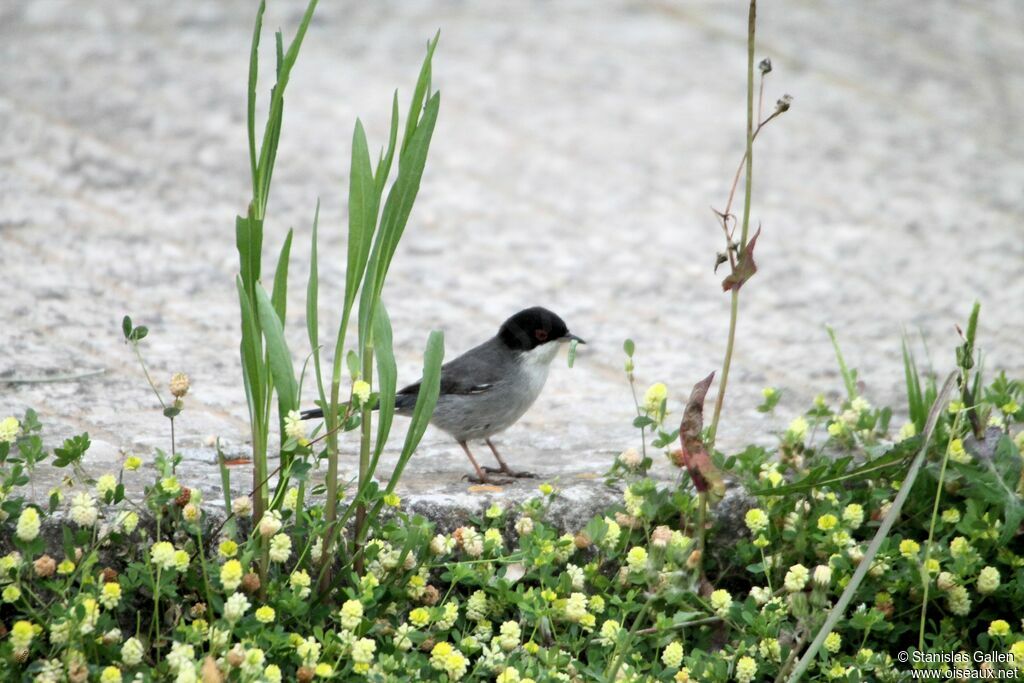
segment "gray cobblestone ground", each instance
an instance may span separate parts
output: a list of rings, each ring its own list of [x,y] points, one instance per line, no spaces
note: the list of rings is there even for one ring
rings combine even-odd
[[[472,346],[517,308],[541,302],[562,312],[574,330],[591,341],[572,370],[558,362],[540,404],[502,439],[510,461],[564,480],[600,471],[630,441],[630,400],[621,372],[621,341],[629,335],[637,341],[641,382],[664,380],[677,398],[721,361],[728,305],[709,266],[721,239],[708,206],[722,206],[743,139],[745,3],[700,2],[322,3],[292,81],[269,216],[268,244],[276,248],[289,225],[297,230],[293,293],[302,293],[313,203],[322,198],[322,301],[337,300],[342,282],[346,165],[353,117],[362,115],[375,146],[385,134],[390,91],[398,85],[406,102],[427,37],[442,28],[434,80],[444,99],[424,185],[387,288],[402,379],[416,379],[422,344],[430,327],[445,328],[450,356]],[[54,435],[88,430],[94,439],[86,469],[101,474],[124,447],[145,454],[166,442],[166,424],[120,336],[119,319],[126,312],[152,329],[144,351],[161,382],[176,370],[191,373],[194,387],[179,425],[193,485],[213,486],[217,478],[204,442],[211,434],[242,444],[246,414],[238,363],[233,220],[248,195],[244,124],[245,69],[254,2],[67,2],[36,0],[0,6],[0,379],[105,370],[103,375],[72,383],[0,385],[0,414],[36,407]],[[834,325],[875,402],[900,400],[900,330],[922,330],[939,370],[950,367],[954,330],[976,296],[984,302],[982,334],[990,365],[1022,375],[1024,112],[1024,8],[1018,3],[902,3],[787,0],[763,4],[758,52],[775,60],[767,101],[789,91],[796,98],[793,110],[765,132],[756,149],[755,219],[764,225],[757,278],[743,291],[743,317],[721,441],[734,446],[778,428],[820,391],[840,387],[823,324]],[[430,431],[405,484],[408,492],[464,492],[465,457],[442,435]],[[302,5],[272,1],[265,25],[293,28]],[[787,391],[777,415],[767,418],[753,410],[768,383]],[[293,297],[288,322],[294,349],[305,343],[301,299]]]

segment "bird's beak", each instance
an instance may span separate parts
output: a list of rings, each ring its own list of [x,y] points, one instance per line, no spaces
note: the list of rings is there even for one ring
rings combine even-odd
[[[567,334],[560,338],[560,341],[575,341],[580,344],[586,344],[585,340],[571,333],[567,333]]]

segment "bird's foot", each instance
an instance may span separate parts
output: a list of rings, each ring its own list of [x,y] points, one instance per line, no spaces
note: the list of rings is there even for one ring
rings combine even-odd
[[[512,484],[514,479],[503,477],[488,476],[484,474],[480,476],[473,474],[467,474],[462,477],[462,479],[474,484],[483,485],[502,486]],[[499,470],[492,470],[498,472]]]
[[[494,468],[485,466],[481,469],[488,473],[500,473],[512,478],[539,478],[536,474],[526,471],[516,471],[509,468]]]

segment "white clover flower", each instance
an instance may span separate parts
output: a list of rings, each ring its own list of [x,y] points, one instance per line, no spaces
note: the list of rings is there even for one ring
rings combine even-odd
[[[121,648],[121,660],[127,667],[133,667],[141,663],[144,653],[144,649],[142,644],[136,637],[131,637],[125,641]]]
[[[771,591],[766,587],[759,587],[755,586],[750,589],[749,595],[754,600],[757,605],[762,606],[766,604],[771,599],[772,595]]]
[[[629,448],[618,455],[618,460],[622,465],[628,469],[636,469],[642,464],[643,458],[641,454],[634,448]]]
[[[712,608],[718,616],[723,617],[727,616],[733,603],[733,599],[729,591],[723,589],[719,589],[712,592],[710,599],[710,604]]]
[[[515,531],[520,537],[529,535],[534,530],[534,520],[530,517],[525,515],[520,517],[515,524]]]
[[[259,533],[262,537],[267,538],[273,536],[279,532],[282,526],[282,521],[280,512],[276,510],[271,510],[264,513],[258,524]]]
[[[666,667],[673,670],[677,669],[681,666],[684,654],[682,645],[677,641],[673,641],[664,648],[661,658]]]
[[[809,571],[803,564],[796,564],[791,566],[786,575],[784,581],[784,585],[787,590],[792,593],[802,591],[806,585],[809,577]]]
[[[285,434],[289,439],[293,439],[303,445],[308,443],[306,427],[299,410],[290,410],[284,420],[284,424]]]
[[[500,628],[499,645],[503,651],[510,652],[520,645],[521,638],[521,631],[518,623],[514,621],[505,621]]]
[[[166,660],[171,670],[176,673],[184,669],[193,667],[195,658],[195,651],[192,645],[185,643],[181,643],[174,641],[170,652],[166,655]]]
[[[1000,574],[997,568],[990,566],[985,566],[979,573],[976,584],[977,589],[980,594],[985,595],[991,594],[999,587],[1001,580]]]
[[[21,429],[19,421],[14,416],[9,416],[0,421],[0,442],[13,443],[16,439]]]
[[[262,672],[265,661],[265,654],[261,648],[249,648],[245,653],[241,666],[242,672],[248,676],[256,676]]]
[[[251,605],[247,598],[242,594],[236,592],[229,597],[224,606],[224,618],[231,624],[233,624],[243,617]]]
[[[253,506],[252,499],[248,496],[241,496],[233,499],[231,504],[232,512],[236,517],[247,517],[251,515]]]
[[[304,666],[313,667],[319,660],[321,652],[321,645],[314,637],[308,637],[303,640],[299,640],[296,645],[296,653],[302,661]]]
[[[170,542],[164,541],[155,543],[151,546],[150,551],[151,562],[162,569],[167,570],[173,569],[176,565],[175,548]]]
[[[16,533],[17,537],[23,541],[30,542],[36,539],[39,535],[41,523],[38,511],[35,507],[27,506],[22,511],[17,522]]]
[[[828,587],[831,582],[832,576],[832,571],[830,567],[826,565],[817,565],[814,570],[813,575],[813,582],[818,586],[823,588]]]
[[[291,539],[286,534],[278,533],[271,538],[269,552],[269,559],[274,562],[281,563],[285,562],[291,556],[292,544]]]
[[[748,656],[744,656],[737,661],[735,669],[735,680],[739,683],[749,683],[754,680],[757,670],[757,665],[755,660]]]
[[[603,623],[599,633],[599,642],[606,647],[615,647],[621,628],[620,622],[608,619]]]
[[[92,496],[85,492],[80,492],[73,497],[70,511],[70,515],[73,521],[77,524],[84,527],[91,527],[96,523],[99,513],[94,500]]]
[[[409,636],[409,635],[416,631],[407,623],[402,623],[396,630],[393,636],[393,641],[396,648],[405,653],[411,649],[413,644]]]
[[[566,573],[569,575],[572,588],[577,591],[582,591],[585,584],[585,578],[583,569],[576,565],[571,563],[566,566]]]
[[[344,628],[351,631],[356,630],[362,622],[364,612],[362,603],[357,600],[347,600],[342,606],[340,611],[341,623]]]
[[[297,570],[290,575],[289,580],[290,586],[299,593],[299,597],[303,599],[307,598],[310,594],[311,578],[305,570]]]

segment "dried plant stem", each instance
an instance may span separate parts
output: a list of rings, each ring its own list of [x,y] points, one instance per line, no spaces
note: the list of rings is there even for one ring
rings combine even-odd
[[[751,0],[749,6],[748,29],[747,112],[747,125],[745,163],[745,186],[743,215],[739,248],[741,253],[746,246],[748,237],[752,189],[752,173],[753,163],[752,154],[754,135],[754,59],[756,12],[756,0]],[[717,393],[714,412],[708,435],[709,448],[713,448],[726,392],[733,353],[739,312],[739,286],[731,289],[730,320],[728,338],[721,376],[721,383]],[[730,254],[730,263],[735,267],[731,250],[727,250]],[[726,225],[729,218],[724,218]]]

